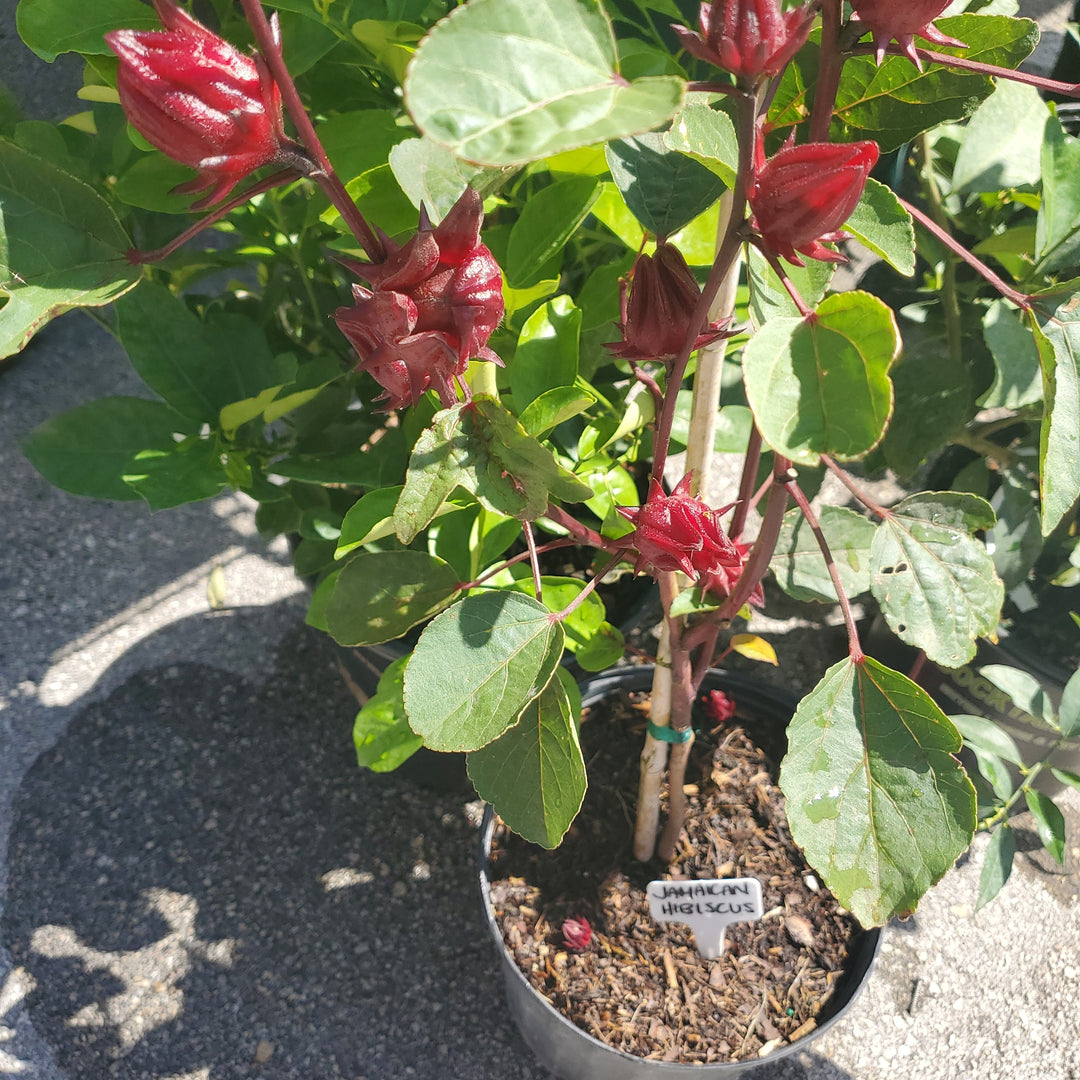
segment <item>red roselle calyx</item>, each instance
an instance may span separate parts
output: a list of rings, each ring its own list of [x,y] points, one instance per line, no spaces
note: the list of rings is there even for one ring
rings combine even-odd
[[[419,231],[402,247],[383,237],[387,258],[381,264],[345,263],[371,286],[353,285],[354,306],[337,309],[334,319],[361,358],[356,370],[368,371],[385,390],[378,400],[386,400],[389,411],[416,403],[428,388],[436,390],[444,408],[458,400],[453,380],[463,375],[471,357],[502,363],[486,343],[504,314],[501,269],[479,237],[483,214],[481,196],[468,187],[438,227],[432,227],[422,207]]]
[[[261,58],[245,56],[169,0],[153,0],[164,31],[117,30],[103,36],[119,60],[117,85],[120,101],[130,122],[143,137],[171,158],[200,172],[197,178],[174,189],[177,194],[210,191],[192,207],[199,210],[225,197],[240,179],[270,162],[294,163],[301,149],[284,135],[280,93]]]
[[[837,262],[845,261],[843,256],[824,247],[821,241],[835,241],[845,238],[838,230],[851,214],[862,195],[868,176],[880,154],[876,142],[865,141],[849,144],[809,143],[798,146],[787,144],[771,158],[761,163],[762,152],[759,144],[759,163],[748,196],[756,227],[766,248],[799,266],[805,265],[795,252],[815,259]]]
[[[763,78],[777,75],[806,41],[814,20],[814,12],[808,5],[783,13],[777,0],[716,0],[700,6],[701,35],[677,25],[672,26],[682,45],[689,53],[734,74],[740,80],[753,84]]]
[[[705,697],[703,704],[708,717],[715,725],[719,726],[731,719],[736,714],[737,708],[735,701],[722,690],[711,690]]]
[[[606,345],[614,355],[629,360],[650,360],[674,357],[681,351],[690,328],[690,322],[700,298],[700,289],[684,258],[677,248],[666,242],[659,242],[654,255],[639,254],[634,264],[628,300],[624,289],[622,300],[622,341]],[[710,324],[697,336],[693,348],[698,349],[723,336],[725,324]]]
[[[563,939],[568,950],[575,951],[581,951],[587,947],[591,939],[592,929],[590,924],[585,917],[569,918],[563,921],[561,928]]]
[[[681,571],[694,580],[703,579],[711,574],[724,573],[729,569],[742,570],[742,556],[720,526],[719,518],[730,506],[715,510],[690,494],[691,475],[687,474],[668,497],[653,479],[645,504],[638,508],[616,507],[618,513],[635,525],[635,531],[628,539],[638,553],[636,572],[650,566],[655,572]]]
[[[889,40],[895,40],[907,56],[922,70],[922,64],[915,50],[913,38],[917,36],[935,44],[966,48],[966,44],[943,34],[932,23],[948,6],[949,0],[908,0],[902,4],[891,0],[853,0],[852,5],[857,19],[872,33],[877,63],[882,63]]]
[[[734,540],[733,544],[740,559],[736,565],[723,564],[703,575],[699,582],[703,591],[716,599],[726,599],[736,584],[749,557],[753,545]],[[765,598],[762,584],[759,580],[747,600],[749,604],[758,607],[765,607]]]

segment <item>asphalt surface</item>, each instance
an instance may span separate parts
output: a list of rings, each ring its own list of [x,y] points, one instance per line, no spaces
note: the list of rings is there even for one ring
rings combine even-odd
[[[255,534],[250,507],[231,496],[153,516],[137,504],[103,504],[58,493],[38,477],[17,449],[20,437],[51,415],[99,395],[141,392],[118,346],[83,315],[72,314],[46,329],[20,359],[0,364],[0,975],[0,1074],[41,1080],[302,1080],[343,1077],[349,1080],[541,1080],[503,1004],[495,961],[479,912],[475,879],[476,807],[460,795],[433,794],[399,777],[363,774],[354,765],[349,735],[355,702],[339,676],[335,647],[303,626],[305,598],[281,545],[266,549]],[[982,845],[930,894],[911,921],[888,927],[878,967],[851,1014],[803,1054],[760,1076],[793,1080],[1080,1080],[1080,829],[1080,802],[1069,798],[1069,858],[1065,873],[1054,872],[1027,831],[1013,879],[997,902],[973,915]],[[5,73],[32,115],[59,116],[79,109],[71,91],[78,65],[41,66],[13,39],[13,0],[0,0],[0,47]],[[796,623],[776,643],[785,665],[776,676],[799,690],[835,643],[835,633]],[[206,585],[216,565],[226,573],[225,608],[212,611]]]

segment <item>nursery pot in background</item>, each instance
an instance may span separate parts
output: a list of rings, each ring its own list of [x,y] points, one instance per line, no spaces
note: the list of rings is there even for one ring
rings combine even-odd
[[[1030,765],[1043,757],[1058,739],[1058,733],[1041,718],[1015,705],[1008,696],[980,673],[981,668],[992,664],[1022,669],[1038,681],[1056,710],[1059,706],[1062,692],[1072,672],[1046,641],[1036,640],[1026,632],[1022,622],[1008,631],[1002,630],[997,643],[980,639],[975,658],[969,663],[957,669],[944,668],[927,659],[913,677],[928,692],[947,715],[971,715],[984,717],[996,723],[1013,738],[1025,762]],[[866,637],[866,652],[903,671],[910,670],[920,654],[894,638],[879,614],[873,621]],[[1080,773],[1080,739],[1071,739],[1063,743],[1049,760],[1052,767]],[[1054,795],[1066,787],[1045,768],[1035,779],[1033,786],[1047,795]]]
[[[604,1044],[566,1018],[550,1001],[531,985],[506,947],[493,911],[489,866],[496,817],[489,805],[482,824],[480,847],[480,888],[485,917],[497,949],[509,1006],[519,1030],[543,1067],[565,1080],[672,1080],[693,1077],[703,1080],[730,1080],[760,1076],[777,1061],[804,1048],[813,1039],[829,1029],[847,1013],[869,977],[880,946],[880,927],[861,933],[854,942],[845,973],[840,977],[812,1033],[772,1050],[763,1058],[716,1063],[677,1063],[641,1058]],[[723,689],[738,701],[740,712],[765,720],[766,737],[761,739],[762,747],[776,755],[784,745],[784,731],[795,707],[793,699],[746,678],[710,670],[701,690]],[[582,682],[583,707],[594,705],[616,690],[647,691],[652,683],[653,667],[642,665],[618,669]]]

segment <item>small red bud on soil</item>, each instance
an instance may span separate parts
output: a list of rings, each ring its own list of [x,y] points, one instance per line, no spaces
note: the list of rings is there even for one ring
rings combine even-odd
[[[717,689],[710,692],[705,697],[704,704],[707,715],[717,726],[721,725],[731,719],[736,713],[736,702],[722,690]]]
[[[587,947],[591,939],[592,929],[590,924],[585,917],[569,918],[563,921],[561,930],[566,948],[572,951],[581,951]]]

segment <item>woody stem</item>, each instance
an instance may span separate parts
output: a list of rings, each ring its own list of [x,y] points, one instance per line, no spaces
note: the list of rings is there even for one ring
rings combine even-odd
[[[686,338],[669,372],[663,406],[656,423],[654,438],[654,459],[652,476],[658,484],[662,482],[676,407],[678,390],[682,383],[694,344],[706,323],[709,312],[720,288],[739,253],[752,168],[757,106],[754,98],[736,98],[739,160],[735,183],[731,193],[731,206],[726,235],[720,246],[703,290],[690,319]]]
[[[732,521],[729,535],[733,541],[738,540],[741,536],[751,504],[751,498],[761,457],[762,437],[756,425],[752,425],[744,458],[737,503]]]
[[[323,189],[371,261],[380,263],[385,257],[383,246],[354,203],[331,165],[285,63],[281,50],[259,0],[239,0],[254,35],[256,43],[282,96],[283,102],[295,126],[302,143],[317,167],[309,174]]]

